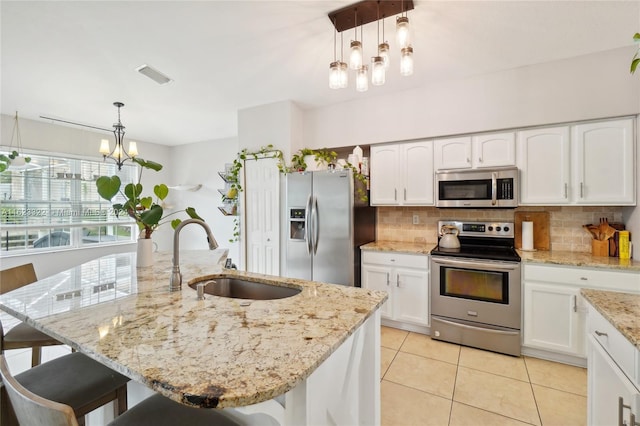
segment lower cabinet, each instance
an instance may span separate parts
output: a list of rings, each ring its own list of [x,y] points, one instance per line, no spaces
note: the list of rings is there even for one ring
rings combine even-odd
[[[427,255],[400,254],[393,252],[383,252],[363,251],[362,256],[361,280],[363,288],[386,291],[390,296],[383,306],[381,312],[382,318],[422,326],[429,326],[429,264]]]
[[[588,365],[587,369],[588,379],[588,425],[623,425],[634,426],[631,418],[635,417],[636,422],[640,421],[640,390],[637,383],[632,380],[634,367],[633,362],[624,362],[628,360],[640,359],[640,352],[629,342],[611,325],[607,327],[606,321],[595,309],[590,307],[588,315],[589,328],[590,332],[588,336]]]
[[[586,306],[580,294],[580,288],[588,288],[635,293],[640,293],[640,273],[616,271],[602,268],[586,268],[542,265],[524,263],[523,268],[523,347],[580,358],[584,361],[586,357]]]

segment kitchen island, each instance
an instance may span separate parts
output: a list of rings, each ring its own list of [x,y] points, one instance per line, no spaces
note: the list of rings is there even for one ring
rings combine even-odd
[[[168,292],[172,253],[155,253],[154,267],[136,268],[134,254],[125,253],[103,257],[0,296],[0,308],[87,355],[176,401],[196,407],[215,408],[249,406],[284,395],[283,418],[286,424],[380,424],[380,323],[379,308],[387,297],[386,293],[336,285],[226,270],[221,267],[226,251],[181,252],[183,281],[181,292]],[[213,279],[221,274],[302,290],[296,296],[275,300],[247,300],[206,295],[205,300],[197,300],[196,293],[189,285],[204,278]]]

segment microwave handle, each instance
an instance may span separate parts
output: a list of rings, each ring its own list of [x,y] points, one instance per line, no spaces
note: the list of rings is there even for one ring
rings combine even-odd
[[[491,203],[494,207],[495,206],[497,202],[497,174],[496,172],[492,172],[492,198]]]

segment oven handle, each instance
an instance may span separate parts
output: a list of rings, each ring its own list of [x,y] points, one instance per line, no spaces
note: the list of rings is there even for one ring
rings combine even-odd
[[[446,320],[438,316],[437,321],[458,327],[474,330],[481,330],[484,332],[506,335],[520,335],[519,331],[506,331],[494,329],[492,328],[476,327],[461,323],[452,321]]]
[[[508,264],[504,263],[492,262],[477,262],[465,260],[450,260],[439,258],[435,259],[433,256],[431,261],[437,264],[449,266],[464,267],[474,267],[483,269],[488,270],[502,270],[511,271],[516,270],[519,266],[519,264]]]

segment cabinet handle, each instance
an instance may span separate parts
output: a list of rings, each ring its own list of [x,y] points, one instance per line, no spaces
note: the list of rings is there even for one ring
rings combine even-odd
[[[621,426],[626,426],[627,424],[625,420],[623,418],[623,413],[625,408],[626,408],[630,410],[632,406],[624,404],[624,401],[622,397],[618,397],[618,425]]]
[[[584,281],[588,281],[588,278],[586,277],[580,277],[580,280]]]
[[[574,295],[573,298],[573,311],[576,312],[577,312],[577,295]]]
[[[387,281],[387,286],[389,286],[390,282],[390,273],[388,272],[386,273]]]
[[[597,330],[594,331],[597,336],[604,336],[608,337],[608,334],[605,332],[601,332]]]
[[[466,158],[466,162],[469,163],[470,163],[470,159],[468,158]]]
[[[397,201],[397,189],[394,189],[394,201]]]
[[[399,273],[396,277],[397,287],[400,287]]]
[[[479,163],[482,163],[483,159],[482,161],[482,157],[479,157],[478,160]]]
[[[403,198],[405,202],[407,199],[407,191],[405,187],[404,189],[404,198]]]
[[[568,197],[568,185],[565,181],[564,186],[564,198],[567,199]]]
[[[584,198],[584,185],[582,181],[580,184],[580,197],[583,198]]]

